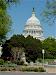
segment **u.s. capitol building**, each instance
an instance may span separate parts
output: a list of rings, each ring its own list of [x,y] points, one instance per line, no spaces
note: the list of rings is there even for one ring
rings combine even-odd
[[[33,38],[39,39],[42,40],[44,39],[43,34],[43,32],[42,27],[38,18],[36,17],[34,7],[32,11],[32,16],[28,19],[24,27],[23,34],[26,38],[28,35],[33,36]]]

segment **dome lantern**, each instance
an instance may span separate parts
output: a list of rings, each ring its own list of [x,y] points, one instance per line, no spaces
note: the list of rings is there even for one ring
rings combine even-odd
[[[35,12],[34,7],[32,11],[32,16],[35,16]]]

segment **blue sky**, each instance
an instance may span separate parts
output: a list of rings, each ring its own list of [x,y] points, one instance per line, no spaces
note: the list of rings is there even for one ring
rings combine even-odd
[[[11,30],[8,34],[8,37],[10,37],[15,34],[22,34],[24,27],[25,24],[28,18],[31,17],[32,13],[32,8],[34,7],[35,8],[36,16],[39,20],[40,20],[41,24],[42,27],[44,32],[43,33],[44,37],[55,36],[56,35],[56,31],[55,28],[56,28],[55,24],[50,26],[50,24],[49,26],[47,21],[46,23],[43,19],[43,15],[41,13],[44,9],[45,5],[45,1],[47,0],[21,0],[21,1],[20,5],[19,3],[16,5],[11,6],[8,10],[9,14],[11,17],[13,22],[12,25]]]

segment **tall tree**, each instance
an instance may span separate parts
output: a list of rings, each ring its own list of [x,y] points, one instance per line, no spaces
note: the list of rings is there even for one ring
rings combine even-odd
[[[30,36],[28,36],[25,40],[24,46],[25,48],[25,52],[26,58],[28,62],[33,61],[34,63],[37,58],[41,58],[42,56],[42,45],[41,41]]]
[[[26,39],[23,35],[15,35],[10,38],[12,39],[7,40],[3,46],[3,48],[2,53],[3,51],[2,57],[4,57],[2,58],[7,57],[5,58],[10,57],[12,56],[16,61],[16,57],[19,51],[19,55],[21,55],[23,51],[24,52],[25,52],[26,57],[27,61],[31,61],[36,62],[34,61],[38,58],[36,57],[41,58],[42,56],[42,45],[41,41],[30,36],[29,35]],[[7,54],[7,55],[6,56],[6,54]]]
[[[13,35],[9,40],[5,40],[7,41],[3,44],[2,55],[2,56],[4,59],[8,57],[13,57],[15,61],[16,60],[17,60],[18,53],[19,51],[21,55],[24,49],[24,43],[25,37],[22,35]]]
[[[45,58],[56,58],[56,39],[52,38],[48,37],[50,38],[45,39],[43,42],[43,47],[45,51]]]
[[[43,14],[49,22],[49,23],[53,24],[51,23],[55,23],[56,19],[56,0],[46,0],[46,6]]]
[[[6,34],[8,33],[11,28],[11,19],[9,15],[8,16],[7,8],[11,5],[9,4],[17,3],[15,2],[20,0],[0,0],[0,43],[4,41],[2,40],[6,38]]]

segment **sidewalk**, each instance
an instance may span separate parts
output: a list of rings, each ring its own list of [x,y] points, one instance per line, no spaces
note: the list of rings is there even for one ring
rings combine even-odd
[[[56,67],[53,68],[51,67],[52,68],[48,67],[46,68],[45,68],[47,73],[56,73]]]

